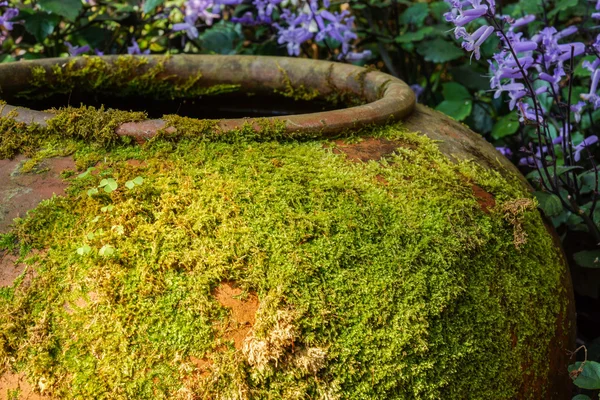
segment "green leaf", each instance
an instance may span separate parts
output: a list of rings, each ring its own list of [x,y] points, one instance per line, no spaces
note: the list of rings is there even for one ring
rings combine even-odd
[[[441,38],[436,38],[436,39],[420,42],[417,47],[417,52],[423,56],[425,60],[435,63],[443,63],[460,58],[465,54],[463,50],[459,48],[452,42],[447,41]]]
[[[528,14],[537,14],[542,12],[543,8],[541,0],[522,0],[519,2],[523,13]]]
[[[22,13],[18,16],[24,21],[24,26],[27,31],[28,32],[33,35],[38,42],[43,42],[49,35],[53,33],[61,18],[57,15],[37,12],[39,13],[27,14]]]
[[[497,140],[510,135],[514,134],[518,129],[520,125],[518,120],[518,116],[516,112],[513,112],[499,119],[494,126],[491,133],[492,137]]]
[[[588,171],[579,175],[578,177],[580,188],[581,193],[585,194],[590,192],[595,189],[596,185],[596,179],[600,179],[600,177],[597,178],[595,171]]]
[[[458,121],[462,121],[471,113],[472,109],[472,100],[443,100],[435,109],[442,112]]]
[[[579,77],[587,77],[591,76],[591,72],[586,68],[583,67],[583,63],[584,61],[593,62],[596,58],[597,57],[593,55],[589,55],[584,57],[583,57],[577,65],[574,71],[574,76]]]
[[[118,185],[116,181],[112,178],[108,178],[106,179],[102,179],[100,183],[99,182],[99,187],[103,187],[105,191],[105,192],[109,193],[117,189]]]
[[[475,102],[472,109],[471,113],[466,122],[473,130],[481,134],[487,134],[491,132],[493,126],[493,122],[488,110],[480,103]]]
[[[444,83],[442,91],[445,100],[456,101],[471,100],[472,97],[468,90],[463,85],[453,82],[448,83]]]
[[[38,3],[41,8],[45,10],[73,21],[76,19],[83,7],[83,4],[81,0],[39,0]]]
[[[115,252],[115,248],[110,245],[104,245],[99,251],[99,255],[102,256],[110,256],[114,254]]]
[[[448,3],[440,1],[437,2],[433,2],[429,4],[431,10],[431,14],[439,21],[445,21],[443,18],[443,14],[450,10]]]
[[[460,121],[464,120],[468,116],[469,116],[472,110],[472,97],[468,90],[463,85],[453,82],[443,84],[443,88],[442,90],[445,100],[440,103],[436,108],[438,110],[450,116],[456,120]]]
[[[133,189],[135,187],[135,183],[134,182],[130,180],[125,183],[125,186],[129,189]]]
[[[600,250],[591,250],[589,251],[582,251],[574,254],[573,257],[574,260],[579,266],[587,268],[600,268]],[[598,388],[600,389],[600,385]]]
[[[544,192],[536,191],[534,194],[539,203],[539,207],[542,209],[546,216],[551,217],[555,217],[559,215],[563,210],[562,202],[558,196],[554,194]]]
[[[86,171],[80,174],[76,177],[76,179],[80,179],[89,176],[91,173],[95,168],[93,167],[89,167]]]
[[[226,54],[224,55],[236,53],[238,46],[243,42],[243,38],[240,33],[233,28],[230,24],[220,23],[207,30],[198,37],[202,43],[202,48],[205,53]]]
[[[144,3],[143,7],[143,11],[146,15],[150,13],[159,6],[163,4],[165,0],[146,0]]]
[[[588,360],[584,363],[582,362],[578,362],[569,366],[568,369],[572,376],[576,373],[576,377],[574,380],[574,384],[579,387],[583,389],[593,390],[600,389],[600,363]]]
[[[419,41],[424,39],[425,37],[433,32],[433,28],[428,26],[413,32],[407,32],[401,35],[396,37],[395,40],[398,43],[411,43]]]
[[[92,196],[96,194],[98,194],[98,189],[96,188],[92,188],[87,191],[87,195],[91,197]]]
[[[580,394],[573,397],[572,400],[591,400],[591,398],[589,396],[581,394]]]
[[[571,8],[577,6],[578,0],[558,0],[555,4],[555,8],[548,13],[548,17],[551,18],[555,16],[557,14],[563,11],[569,10]]]
[[[475,90],[490,90],[490,80],[485,76],[487,72],[485,71],[476,70],[473,65],[466,64],[457,67],[451,68],[449,71],[452,76],[454,81],[459,83],[470,89]]]
[[[403,14],[401,15],[399,20],[401,24],[406,25],[413,24],[417,26],[421,26],[429,14],[429,7],[427,3],[416,3],[405,10]]]
[[[91,252],[91,247],[88,245],[83,245],[76,250],[77,254],[82,256]]]
[[[137,185],[139,185],[143,184],[144,180],[144,178],[140,176],[137,176],[137,177],[133,179],[133,182]]]

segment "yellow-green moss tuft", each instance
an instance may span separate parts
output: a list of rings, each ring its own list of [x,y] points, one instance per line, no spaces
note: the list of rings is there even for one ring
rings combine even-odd
[[[120,56],[113,62],[108,62],[99,57],[85,57],[83,61],[74,59],[61,66],[56,64],[48,71],[40,66],[32,68],[31,89],[21,92],[19,96],[27,98],[43,98],[58,93],[69,93],[75,90],[82,93],[107,94],[120,97],[126,97],[130,96],[155,98],[160,100],[179,98],[193,98],[205,95],[214,95],[238,91],[241,85],[227,84],[204,86],[201,81],[202,76],[201,72],[184,80],[174,75],[167,74],[165,70],[165,64],[170,59],[167,55],[154,65],[150,65],[148,59],[142,57]]]

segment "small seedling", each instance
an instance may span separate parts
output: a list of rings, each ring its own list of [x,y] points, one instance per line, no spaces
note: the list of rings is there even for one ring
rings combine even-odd
[[[107,257],[113,255],[115,252],[115,250],[113,246],[109,245],[104,245],[99,251],[99,255],[102,256]]]
[[[88,167],[86,171],[82,173],[77,176],[77,179],[81,179],[86,177],[90,175],[91,173],[95,168],[93,167]]]
[[[144,180],[142,177],[138,176],[132,180],[127,181],[125,184],[125,186],[129,189],[133,189],[137,184],[137,186],[141,185],[144,181]]]
[[[83,245],[76,250],[77,254],[82,256],[91,252],[91,247],[88,245]]]
[[[115,179],[111,178],[101,179],[99,186],[98,184],[98,187],[103,188],[106,193],[110,193],[117,189],[118,188],[118,184]]]

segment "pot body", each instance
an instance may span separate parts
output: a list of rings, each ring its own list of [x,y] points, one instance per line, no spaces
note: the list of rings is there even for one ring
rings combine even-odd
[[[177,86],[188,96],[207,96],[211,87],[234,88],[242,94],[288,92],[289,97],[333,99],[360,97],[363,104],[324,112],[259,119],[220,120],[199,130],[197,122],[166,118],[120,122],[113,127],[117,135],[134,137],[142,145],[155,136],[201,137],[198,146],[206,152],[250,159],[255,146],[272,161],[256,159],[257,171],[247,164],[248,174],[269,174],[274,182],[255,193],[249,184],[245,200],[237,191],[228,192],[225,184],[241,177],[235,158],[219,177],[225,188],[218,210],[237,202],[230,215],[207,216],[221,221],[206,228],[212,236],[238,212],[247,217],[245,229],[254,230],[255,238],[238,249],[244,267],[207,279],[210,295],[231,312],[231,324],[247,323],[249,328],[233,339],[218,328],[214,336],[234,341],[226,357],[207,352],[205,391],[216,397],[230,392],[210,392],[211,383],[225,378],[218,360],[238,363],[239,396],[260,396],[277,386],[288,395],[296,386],[299,393],[330,398],[406,398],[415,397],[478,398],[479,385],[486,385],[501,398],[569,399],[568,352],[574,345],[574,302],[568,267],[553,229],[543,221],[529,195],[530,187],[515,167],[480,136],[439,113],[415,104],[413,94],[404,83],[381,73],[341,64],[263,57],[175,56],[167,59],[152,56],[127,72],[133,77],[150,75],[153,81]],[[114,90],[115,85],[127,83],[117,73],[129,59],[109,58],[50,60],[0,65],[1,92],[10,103],[21,95],[38,96],[46,90],[74,91],[73,81],[94,79],[90,90]],[[68,122],[52,123],[55,114],[5,104],[1,114],[55,134],[58,130],[73,131]],[[349,215],[318,202],[319,185],[305,180],[295,181],[294,171],[306,178],[311,167],[316,181],[323,180],[328,203],[337,203],[330,194],[337,191],[347,206],[356,207]],[[236,284],[250,293],[249,320],[237,321],[235,302],[219,300],[227,290],[237,295]],[[314,232],[298,239],[292,248],[289,241],[272,242],[268,237],[289,234],[286,224],[314,224]],[[513,282],[520,294],[512,296],[510,287],[495,287],[493,272],[479,272],[472,260],[497,262],[499,282]],[[273,278],[258,279],[252,272],[267,263],[275,274],[289,274],[287,267],[298,269],[287,277],[295,285],[287,285]],[[265,210],[265,221],[276,220],[267,236],[257,234],[262,223],[248,203]],[[166,169],[150,151],[145,172],[149,177]],[[199,184],[182,163],[171,159],[184,181]],[[351,186],[345,191],[331,180],[332,171],[357,180],[340,180]],[[347,222],[369,217],[382,219],[381,226]],[[93,72],[96,67],[115,77],[115,82],[104,82]],[[468,333],[492,325],[493,339]],[[363,242],[366,256],[349,241],[340,247],[346,236]],[[491,357],[508,357],[501,362],[482,365],[487,351]],[[355,286],[365,294],[353,292],[346,279],[367,280]],[[149,95],[173,95],[162,84]],[[398,300],[402,307],[377,303],[378,296],[390,302]],[[299,190],[297,205],[285,190]],[[223,253],[236,243],[219,242]],[[329,217],[317,221],[313,215],[331,213]],[[390,234],[395,231],[410,237],[405,240]],[[262,192],[272,193],[274,208]],[[231,147],[217,149],[213,144],[222,142]],[[322,313],[322,325],[316,325],[317,313]],[[200,206],[199,197],[186,207]],[[495,308],[487,314],[481,303]],[[318,163],[302,157],[309,152]],[[127,176],[127,165],[116,168]],[[465,330],[463,324],[471,319],[472,326]],[[284,336],[276,343],[274,331]],[[438,246],[459,246],[438,251]],[[120,199],[111,195],[117,209]],[[327,253],[327,245],[339,253]],[[216,162],[207,156],[206,165]],[[34,81],[35,91],[27,91]]]

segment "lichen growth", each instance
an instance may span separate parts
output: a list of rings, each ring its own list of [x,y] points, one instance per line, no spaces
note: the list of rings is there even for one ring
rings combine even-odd
[[[525,198],[517,199],[505,202],[502,207],[502,210],[504,214],[504,217],[513,227],[514,246],[518,249],[527,242],[527,233],[523,227],[523,220],[526,210],[536,210],[536,203],[533,199]]]
[[[56,64],[49,70],[39,66],[33,67],[31,71],[30,89],[20,92],[17,97],[32,98],[43,98],[59,93],[68,93],[75,91],[82,93],[107,94],[112,96],[125,97],[134,96],[160,99],[193,98],[205,95],[214,95],[238,91],[241,85],[225,84],[206,86],[202,84],[202,76],[200,72],[184,80],[175,75],[166,74],[165,64],[171,59],[167,56],[152,65],[147,58],[130,56],[119,56],[114,62],[106,61],[99,57],[85,57],[79,60],[74,59],[62,65]]]
[[[0,367],[25,373],[32,383],[44,382],[48,393],[63,398],[245,398],[454,399],[475,393],[478,398],[515,399],[524,376],[543,380],[547,371],[547,348],[556,326],[556,316],[563,310],[561,275],[564,267],[536,209],[520,207],[518,221],[529,239],[516,250],[513,226],[505,221],[505,205],[530,196],[521,185],[467,161],[455,165],[442,155],[432,141],[393,124],[368,134],[409,144],[379,162],[348,162],[345,155],[332,152],[333,142],[280,140],[277,132],[262,140],[223,140],[219,132],[210,133],[211,127],[174,116],[169,122],[179,133],[176,144],[166,135],[147,146],[92,146],[79,138],[75,158],[104,160],[95,166],[97,173],[72,178],[67,195],[46,200],[24,219],[16,220],[13,231],[0,242],[1,246],[44,249],[32,260],[37,276],[27,285],[21,281],[0,290]],[[244,349],[237,350],[216,327],[230,317],[210,293],[225,280],[257,293],[261,310]],[[495,196],[496,206],[486,214],[472,194],[471,182]],[[120,183],[116,191],[86,194],[108,176]],[[209,360],[206,374],[196,373],[190,357]],[[144,184],[127,190],[123,183],[137,176],[144,176]],[[126,163],[131,158],[145,161],[142,166]],[[115,251],[107,255],[99,252],[108,245]],[[86,244],[90,253],[77,251]],[[520,395],[541,398],[541,393]]]

